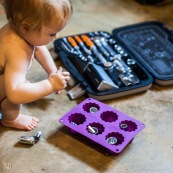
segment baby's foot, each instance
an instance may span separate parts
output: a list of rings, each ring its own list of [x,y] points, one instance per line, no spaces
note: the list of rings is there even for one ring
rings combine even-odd
[[[16,119],[12,121],[4,120],[2,118],[1,123],[1,124],[6,127],[8,127],[20,129],[25,130],[32,130],[37,126],[39,119],[37,119],[37,118],[22,114],[19,114],[19,115]]]

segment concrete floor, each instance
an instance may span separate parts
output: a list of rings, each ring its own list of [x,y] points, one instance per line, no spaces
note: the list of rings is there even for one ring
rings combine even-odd
[[[40,119],[40,123],[36,129],[32,131],[23,131],[7,128],[0,126],[0,173],[78,173],[96,173],[98,172],[111,173],[172,173],[173,171],[173,90],[173,86],[165,87],[161,87],[154,85],[146,92],[126,97],[103,101],[104,103],[125,113],[139,120],[145,124],[146,128],[134,138],[131,144],[127,146],[125,150],[117,156],[106,156],[103,150],[100,150],[99,147],[76,135],[70,133],[68,129],[57,121],[61,117],[82,101],[86,99],[84,96],[79,99],[71,101],[67,96],[67,92],[75,82],[72,78],[68,87],[61,95],[51,95],[35,102],[23,106],[22,112],[27,114],[36,116]],[[61,32],[60,37],[63,36],[81,33],[96,30],[102,30],[110,32],[115,28],[144,21],[157,20],[164,22],[173,30],[173,17],[172,13],[173,7],[173,3],[162,6],[143,6],[131,0],[73,0],[74,12],[72,19],[66,28]],[[42,139],[34,146],[23,145],[18,143],[19,137],[23,135],[33,135],[38,131],[42,131]],[[34,60],[32,68],[29,72],[28,79],[32,81],[38,81],[47,77],[45,73],[36,61]],[[6,22],[4,14],[1,6],[0,11],[0,23],[1,27]],[[47,46],[51,51],[54,58],[56,59],[56,55],[54,51],[52,43]],[[56,61],[57,65],[62,65],[60,61]]]

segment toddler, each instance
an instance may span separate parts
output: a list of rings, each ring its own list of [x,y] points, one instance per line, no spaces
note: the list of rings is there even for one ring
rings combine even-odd
[[[52,41],[68,22],[72,13],[72,7],[69,0],[3,0],[3,6],[4,6],[8,23],[3,26],[0,30],[0,51],[1,49],[0,58],[0,110],[2,114],[2,118],[1,123],[3,126],[27,130],[33,130],[37,125],[39,120],[35,117],[28,116],[20,113],[21,104],[32,102],[50,94],[54,92],[59,92],[67,86],[67,82],[70,78],[69,72],[64,72],[61,67],[57,68],[48,50],[45,45]],[[31,65],[33,58],[37,60],[48,74],[48,79],[43,80],[35,83],[30,83],[26,81],[26,74]]]

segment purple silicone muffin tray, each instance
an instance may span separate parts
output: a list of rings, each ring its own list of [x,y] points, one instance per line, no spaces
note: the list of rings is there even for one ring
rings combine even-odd
[[[66,114],[62,117],[61,117],[59,121],[63,124],[71,129],[71,131],[74,131],[79,133],[93,141],[101,145],[107,149],[112,153],[120,153],[133,139],[145,126],[144,124],[137,120],[103,103],[91,98],[88,98],[79,104]]]

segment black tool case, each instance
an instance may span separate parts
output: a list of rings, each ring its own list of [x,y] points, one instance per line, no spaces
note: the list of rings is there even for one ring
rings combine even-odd
[[[55,49],[66,68],[75,78],[78,84],[68,92],[69,97],[73,99],[77,98],[84,94],[98,100],[103,100],[115,98],[132,94],[148,90],[152,84],[154,82],[159,85],[165,86],[173,84],[173,33],[167,28],[166,24],[157,21],[145,22],[114,29],[111,35],[104,31],[96,31],[60,38],[54,41],[54,45]]]

